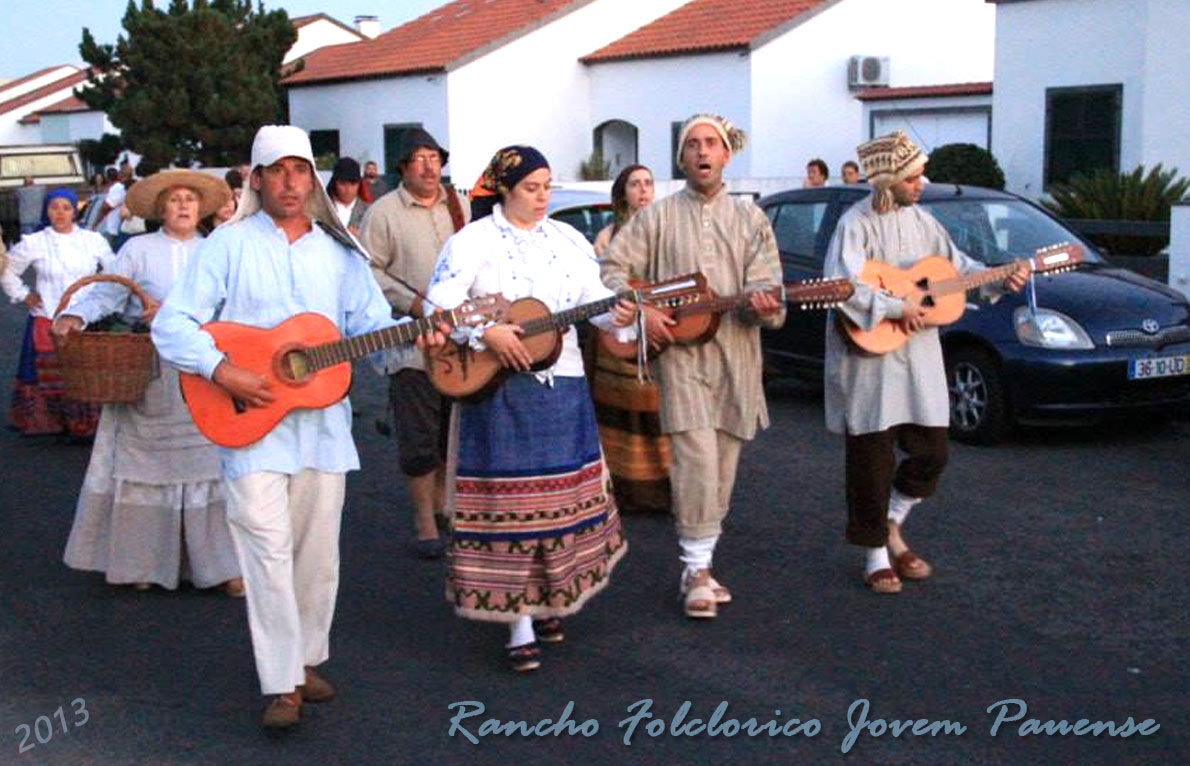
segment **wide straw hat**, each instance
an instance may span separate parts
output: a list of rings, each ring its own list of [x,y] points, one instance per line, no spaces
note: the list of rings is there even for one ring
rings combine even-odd
[[[149,219],[154,219],[160,216],[156,206],[157,199],[162,192],[177,187],[184,187],[195,191],[201,198],[199,213],[199,218],[204,218],[218,211],[231,199],[232,193],[230,188],[223,179],[200,172],[188,170],[163,170],[135,182],[127,193],[125,203],[134,216]]]

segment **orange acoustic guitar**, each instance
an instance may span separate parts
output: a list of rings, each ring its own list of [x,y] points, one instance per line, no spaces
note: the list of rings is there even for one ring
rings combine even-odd
[[[569,326],[584,319],[607,312],[621,299],[668,303],[673,306],[681,305],[683,301],[697,299],[698,284],[691,274],[663,282],[639,286],[604,299],[551,314],[545,303],[533,298],[522,298],[510,303],[503,321],[520,325],[524,331],[520,338],[533,360],[532,370],[544,369],[553,365],[561,353],[563,333]],[[463,344],[448,342],[444,346],[426,352],[428,376],[435,387],[444,395],[457,398],[484,395],[499,385],[506,370],[495,353],[489,350],[478,352]]]
[[[1033,258],[1016,261],[963,276],[959,275],[950,261],[942,256],[928,256],[906,270],[878,261],[866,261],[858,281],[899,298],[914,296],[926,310],[924,321],[927,326],[943,326],[957,321],[966,309],[966,291],[982,285],[1005,280],[1024,263],[1035,273],[1059,273],[1073,269],[1082,259],[1083,248],[1077,244],[1063,243],[1039,249]],[[864,330],[844,319],[844,326],[851,340],[862,349],[878,354],[894,350],[907,342],[908,335],[898,320],[886,319],[870,330]]]
[[[180,374],[181,392],[198,430],[212,442],[225,447],[245,447],[266,436],[291,410],[324,408],[340,400],[348,393],[352,375],[351,361],[385,349],[413,342],[418,336],[434,330],[439,322],[454,326],[479,324],[500,319],[509,306],[499,296],[471,301],[449,312],[344,339],[335,324],[323,315],[311,312],[297,315],[268,330],[233,322],[211,322],[202,326],[231,363],[267,378],[276,400],[264,407],[250,407],[231,396],[225,389],[200,375]]]
[[[697,273],[691,276],[698,283],[698,292],[684,297],[680,303],[670,305],[663,301],[649,301],[677,322],[669,328],[676,344],[690,345],[707,342],[716,335],[722,313],[747,305],[750,301],[751,292],[728,297],[718,296],[707,286],[704,275]],[[831,308],[848,299],[855,289],[849,280],[841,278],[829,280],[820,279],[789,283],[766,290],[774,297],[802,310],[821,310]],[[622,359],[635,360],[637,353],[637,342],[618,342],[611,333],[600,332],[598,339],[601,347],[612,355]],[[665,348],[650,348],[649,356],[654,357]]]

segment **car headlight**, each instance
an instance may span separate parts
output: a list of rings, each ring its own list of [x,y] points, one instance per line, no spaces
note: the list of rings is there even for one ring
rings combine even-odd
[[[1019,341],[1024,345],[1052,349],[1093,349],[1094,345],[1086,331],[1074,320],[1058,311],[1042,308],[1037,309],[1035,317],[1026,305],[1016,309],[1014,313],[1015,332]]]

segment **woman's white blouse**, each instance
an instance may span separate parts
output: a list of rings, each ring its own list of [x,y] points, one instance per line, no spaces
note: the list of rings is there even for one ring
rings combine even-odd
[[[29,267],[33,267],[35,274],[35,288],[42,300],[42,306],[29,312],[35,317],[51,317],[66,289],[80,278],[91,275],[105,267],[114,256],[105,238],[99,234],[76,225],[69,234],[61,234],[48,227],[25,237],[10,250],[8,267],[0,277],[0,286],[14,304],[23,301],[30,291],[20,278]]]
[[[510,301],[531,296],[545,303],[553,313],[610,297],[614,294],[600,280],[599,264],[589,243],[574,227],[546,217],[529,231],[515,227],[503,216],[502,206],[496,205],[492,215],[470,224],[448,240],[438,258],[427,295],[433,306],[450,309],[473,297],[500,293]],[[562,351],[556,365],[538,375],[544,380],[553,375],[582,378],[584,372],[575,329],[571,326],[564,334]],[[590,318],[591,322],[602,329],[612,329],[610,313]],[[618,337],[627,341],[636,337],[633,328],[616,328]]]
[[[126,242],[105,271],[127,277],[144,289],[148,296],[159,303],[163,301],[203,238],[197,233],[189,239],[179,240],[168,235],[162,230],[152,233],[133,237]],[[127,288],[113,283],[97,283],[77,292],[65,313],[81,316],[87,324],[119,311],[130,318],[139,317],[142,311],[139,300],[132,296]]]

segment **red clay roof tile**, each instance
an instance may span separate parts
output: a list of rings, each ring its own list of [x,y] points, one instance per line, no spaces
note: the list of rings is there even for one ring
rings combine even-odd
[[[970,82],[937,85],[900,87],[894,88],[870,88],[859,91],[855,97],[862,101],[873,101],[914,98],[972,96],[989,95],[993,93],[993,82]]]
[[[585,64],[626,59],[677,55],[748,48],[757,37],[824,4],[828,0],[694,0],[622,38],[581,58]]]
[[[46,85],[8,101],[0,102],[0,114],[4,114],[20,108],[37,101],[53,95],[58,91],[76,86],[86,81],[87,77],[87,70],[81,70],[72,74],[54,81]]]

